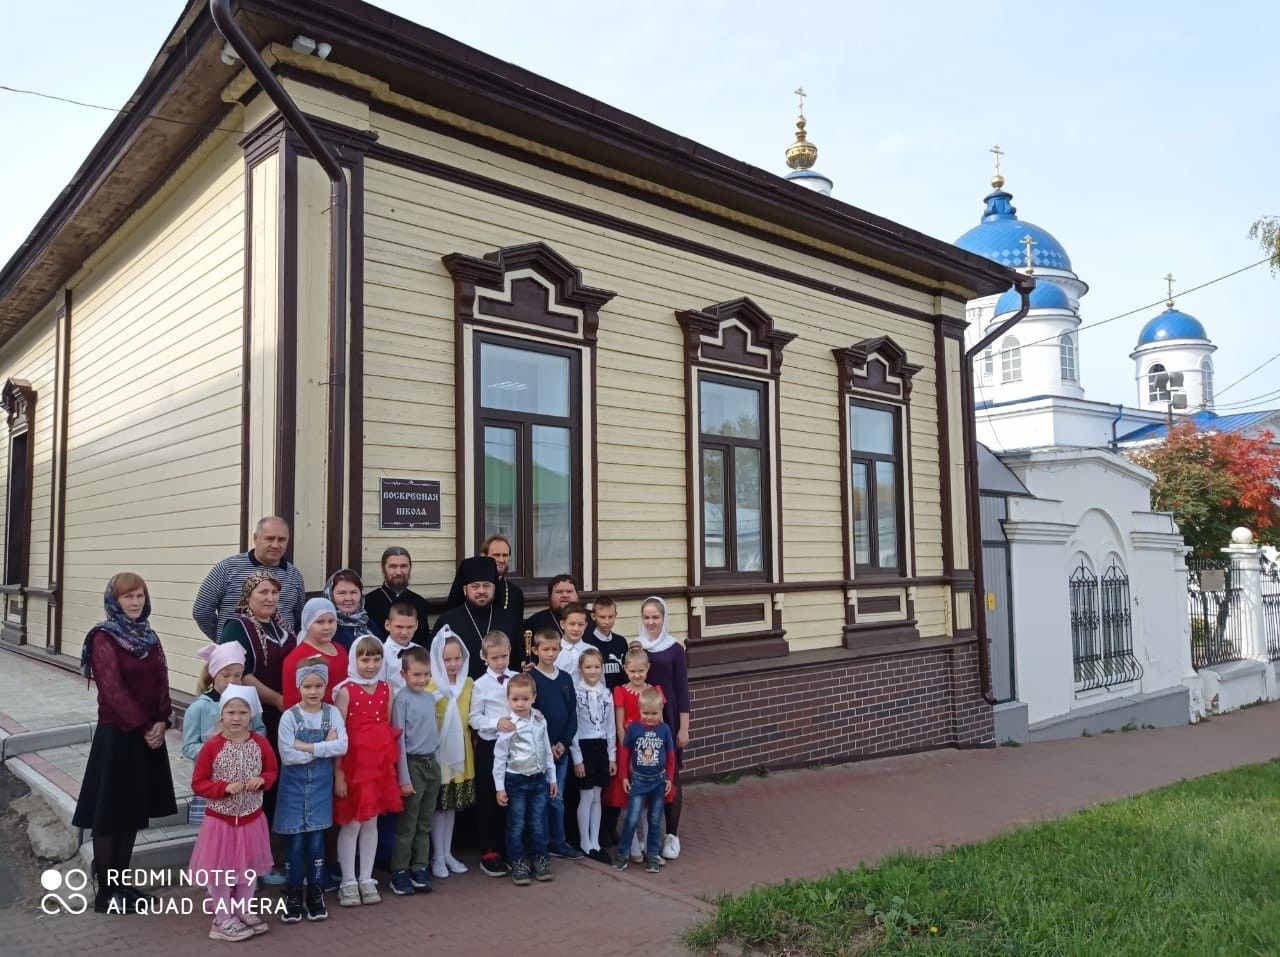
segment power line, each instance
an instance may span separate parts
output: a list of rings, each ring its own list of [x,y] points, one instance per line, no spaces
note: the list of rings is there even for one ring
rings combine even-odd
[[[1245,380],[1278,358],[1280,358],[1280,353],[1276,353],[1246,374],[1233,382],[1224,388],[1218,391],[1217,395],[1221,395],[1227,391]]]
[[[40,98],[112,113],[118,115],[133,115],[136,111],[105,106],[33,90],[18,88],[0,84],[0,91],[32,96]],[[185,126],[232,133],[245,134],[245,130],[235,128],[217,127],[208,127],[203,123],[189,121],[166,117],[154,114],[143,114],[149,119]]]
[[[1252,397],[1248,399],[1222,404],[1214,402],[1214,410],[1217,411],[1223,409],[1238,409],[1264,401],[1274,399],[1280,399],[1280,388],[1273,391]]]

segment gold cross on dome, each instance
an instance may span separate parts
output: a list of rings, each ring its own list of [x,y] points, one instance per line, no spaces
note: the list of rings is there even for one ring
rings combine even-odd
[[[806,95],[801,85],[794,92],[799,98],[799,112],[800,116],[804,117],[804,103]]]
[[[997,143],[988,151],[995,155],[995,172],[997,176],[1001,176],[1000,159],[1004,152]]]
[[[1026,272],[1031,275],[1034,272],[1033,259],[1033,248],[1037,243],[1030,234],[1026,234],[1019,243],[1025,246],[1025,252]]]
[[[1167,293],[1168,297],[1165,305],[1172,310],[1174,304],[1172,292],[1172,289],[1175,279],[1171,273],[1170,273],[1163,277],[1167,284],[1168,291]]]

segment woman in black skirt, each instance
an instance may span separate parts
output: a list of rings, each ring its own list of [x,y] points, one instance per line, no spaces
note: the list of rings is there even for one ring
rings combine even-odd
[[[104,596],[106,619],[88,632],[82,648],[81,672],[98,684],[98,721],[72,824],[92,831],[96,883],[95,912],[135,913],[144,895],[119,877],[129,867],[137,832],[146,828],[149,820],[177,813],[164,732],[173,724],[166,660],[157,636],[147,621],[152,609],[144,580],[133,572],[120,572],[109,581]]]

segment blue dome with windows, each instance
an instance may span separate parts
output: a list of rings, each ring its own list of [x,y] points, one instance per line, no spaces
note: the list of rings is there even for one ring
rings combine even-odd
[[[1170,306],[1166,310],[1146,323],[1140,332],[1137,343],[1138,347],[1168,340],[1183,339],[1193,339],[1208,340],[1207,333],[1202,323],[1194,317]]]
[[[984,257],[1010,268],[1026,268],[1026,248],[1021,241],[1029,234],[1034,242],[1032,248],[1032,264],[1036,267],[1071,271],[1071,262],[1061,243],[1046,230],[1034,224],[1018,219],[1011,194],[998,187],[984,198],[985,208],[981,222],[956,240],[955,245],[967,251]]]
[[[1030,308],[1035,309],[1051,309],[1072,310],[1068,294],[1057,284],[1049,281],[1040,281],[1030,295]],[[995,307],[995,316],[1017,312],[1021,305],[1021,297],[1015,288],[1009,288],[998,300]]]

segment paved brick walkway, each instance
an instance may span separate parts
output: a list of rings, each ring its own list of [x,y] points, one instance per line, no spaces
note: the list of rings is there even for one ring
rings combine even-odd
[[[245,949],[296,953],[312,947],[327,954],[447,952],[452,955],[479,955],[509,951],[515,925],[524,954],[637,954],[680,954],[679,934],[708,909],[703,900],[759,882],[817,875],[906,847],[924,850],[980,839],[1022,824],[1184,779],[1280,755],[1280,703],[1227,715],[1198,726],[1095,737],[984,751],[942,751],[717,785],[691,786],[686,799],[685,856],[655,877],[632,871],[624,876],[591,863],[558,863],[556,883],[521,889],[474,874],[448,880],[433,896],[386,900],[377,907],[338,911],[325,924],[276,926],[264,942],[243,944]],[[6,955],[93,952],[137,955],[214,952],[223,948],[204,939],[206,921],[198,916],[109,918],[92,915],[40,917],[34,900],[0,912],[0,947]]]

